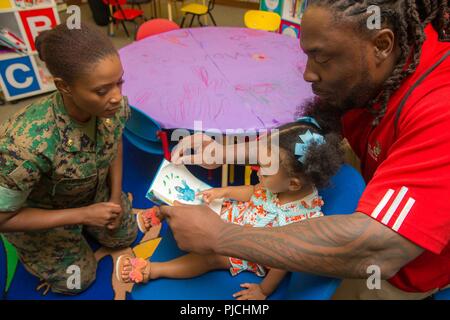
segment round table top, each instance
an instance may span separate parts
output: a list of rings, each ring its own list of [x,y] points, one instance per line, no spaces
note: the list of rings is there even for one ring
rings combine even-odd
[[[307,59],[305,54],[301,51],[298,39],[274,33],[243,28],[208,27],[176,30],[143,39],[121,49],[120,56],[125,70],[123,92],[127,96],[131,105],[141,110],[158,122],[163,128],[170,129],[180,128],[194,129],[194,121],[202,121],[202,130],[218,129],[224,132],[227,129],[269,129],[295,120],[295,115],[304,100],[313,97],[311,85],[304,81],[303,74]]]

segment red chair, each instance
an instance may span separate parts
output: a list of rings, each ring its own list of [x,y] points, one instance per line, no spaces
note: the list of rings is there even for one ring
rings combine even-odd
[[[163,19],[153,19],[151,20],[146,22],[141,25],[138,30],[136,34],[136,40],[138,41],[150,36],[178,29],[181,28],[174,22],[169,20]]]
[[[120,21],[128,38],[129,37],[129,33],[124,22],[133,22],[135,25],[135,33],[136,33],[138,26],[136,19],[140,18],[146,21],[146,19],[144,16],[144,11],[140,9],[128,8],[121,7],[127,4],[127,0],[103,0],[103,3],[110,6],[110,18],[116,23]]]

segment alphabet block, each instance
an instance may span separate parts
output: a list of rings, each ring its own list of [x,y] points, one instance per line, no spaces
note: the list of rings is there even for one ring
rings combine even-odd
[[[43,31],[48,30],[52,28],[58,24],[57,19],[53,8],[44,8],[41,9],[22,11],[19,12],[24,29],[32,51],[36,50],[35,49],[35,43],[34,41],[38,34]]]
[[[30,56],[26,56],[4,60],[0,60],[0,77],[6,92],[5,93],[11,97],[22,95],[40,90],[39,83]]]

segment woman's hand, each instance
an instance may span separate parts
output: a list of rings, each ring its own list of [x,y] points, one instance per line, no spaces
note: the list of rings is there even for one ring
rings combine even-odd
[[[122,206],[111,202],[105,202],[101,203],[97,203],[83,208],[82,224],[90,226],[107,228],[110,230],[114,229],[115,224],[122,213]]]
[[[227,188],[212,188],[198,193],[198,195],[201,195],[204,202],[208,204],[217,199],[219,199],[228,197],[228,195]]]
[[[188,164],[192,164],[199,165],[207,169],[215,169],[221,166],[224,162],[225,155],[224,150],[224,146],[205,134],[198,133],[193,135],[183,138],[174,149],[171,156],[171,160],[175,165]],[[222,150],[221,154],[216,154],[215,150]],[[206,153],[204,150],[208,148]]]
[[[264,293],[260,285],[259,284],[245,283],[240,285],[242,286],[240,287],[247,288],[232,295],[237,300],[263,300],[267,299],[267,297]]]
[[[113,230],[111,231],[118,229],[122,220],[123,213],[124,213],[122,205],[122,195],[120,192],[119,194],[115,196],[111,196],[110,201],[108,202],[116,204],[120,206],[121,206],[121,212],[113,222],[107,226],[109,230]]]

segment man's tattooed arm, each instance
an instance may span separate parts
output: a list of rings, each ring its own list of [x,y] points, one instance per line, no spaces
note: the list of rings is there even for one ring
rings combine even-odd
[[[387,279],[396,274],[402,267],[422,253],[424,250],[382,224],[361,213],[355,213],[351,215],[337,215],[311,219],[278,228],[246,228],[230,224],[225,225],[220,233],[215,250],[217,254],[241,258],[272,267],[286,270],[307,272],[343,278],[367,278],[367,266],[376,265],[380,267],[382,279]]]

